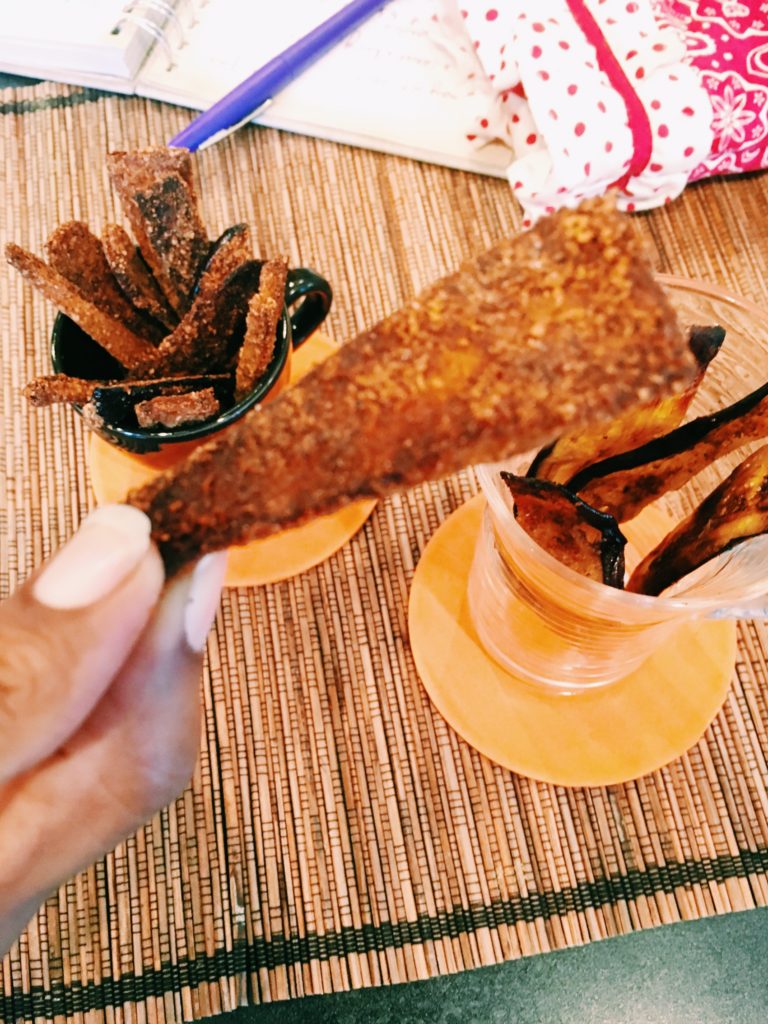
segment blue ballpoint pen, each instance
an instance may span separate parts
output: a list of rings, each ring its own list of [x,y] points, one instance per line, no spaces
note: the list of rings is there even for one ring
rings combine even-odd
[[[274,94],[286,86],[304,70],[376,12],[388,4],[391,0],[354,0],[333,15],[250,76],[206,111],[197,117],[171,140],[169,145],[194,151],[213,144],[254,118],[269,105]]]

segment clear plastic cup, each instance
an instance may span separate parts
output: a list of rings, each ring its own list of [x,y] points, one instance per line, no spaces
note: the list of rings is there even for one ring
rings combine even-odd
[[[513,676],[550,693],[574,694],[610,684],[634,671],[685,621],[706,618],[768,618],[768,536],[754,538],[715,558],[659,597],[629,593],[583,577],[544,551],[519,525],[514,516],[512,497],[499,475],[501,469],[524,474],[532,458],[531,454],[503,463],[478,467],[478,478],[487,503],[468,581],[469,610],[479,639],[486,651]],[[663,279],[684,323],[721,324],[727,329],[726,342],[709,369],[689,415],[708,413],[741,397],[768,379],[768,319],[755,308],[709,288]],[[721,459],[680,491],[671,494],[621,527],[628,539],[626,555],[628,570],[751,450],[755,445]]]
[[[708,617],[768,617],[768,537],[753,540],[713,560],[664,596],[652,597],[619,590],[579,575],[543,550],[519,525],[513,514],[513,501],[500,478],[499,470],[521,471],[515,462],[477,470],[487,503],[470,573],[468,587],[470,615],[481,644],[506,670],[528,682],[568,694],[608,684],[634,671],[684,621]],[[628,538],[628,565],[639,560],[672,524],[672,519],[652,506],[623,528]]]

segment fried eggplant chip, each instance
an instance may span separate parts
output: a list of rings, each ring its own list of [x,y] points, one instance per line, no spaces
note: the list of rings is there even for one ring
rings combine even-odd
[[[253,259],[249,227],[245,222],[229,226],[211,245],[208,256],[202,268],[193,292],[193,298],[197,298],[202,294],[212,295],[218,288],[220,283],[243,264]]]
[[[90,396],[87,418],[90,425],[108,426],[134,429],[142,425],[137,418],[136,406],[147,404],[158,398],[175,397],[197,392],[211,391],[221,409],[231,405],[233,400],[233,381],[231,375],[196,375],[187,377],[179,376],[155,380],[123,381],[112,384],[94,386]]]
[[[238,403],[251,392],[259,379],[267,369],[274,355],[276,340],[276,328],[279,317],[279,310],[274,301],[257,293],[249,301],[244,340],[238,352],[236,370],[236,384],[235,399]]]
[[[154,358],[156,351],[152,344],[94,305],[66,278],[33,254],[12,243],[7,243],[5,251],[8,262],[48,299],[75,322],[124,367],[132,369]]]
[[[140,252],[124,228],[115,224],[107,224],[103,233],[102,242],[106,258],[119,287],[128,300],[137,308],[161,324],[170,332],[178,322],[178,317],[168,303]]]
[[[225,395],[232,395],[231,375],[177,376],[159,379],[128,380],[112,381],[84,379],[61,374],[34,377],[24,388],[23,395],[32,406],[39,408],[61,403],[81,405],[91,400],[97,388],[101,394],[114,394],[121,403],[125,396],[130,396],[130,404],[140,401],[144,395],[175,394],[215,385]]]
[[[40,408],[60,403],[65,403],[81,405],[90,400],[93,391],[99,382],[68,376],[64,374],[55,374],[35,378],[29,382],[23,390],[23,394],[27,401],[34,407]]]
[[[203,422],[212,418],[218,414],[221,407],[213,388],[172,395],[161,395],[135,404],[135,413],[139,426],[143,428],[162,427],[172,429],[185,425]]]
[[[705,327],[690,328],[689,343],[699,365],[699,372],[688,388],[678,394],[666,397],[650,405],[632,408],[610,423],[559,438],[554,444],[540,451],[529,468],[527,476],[565,484],[578,472],[591,464],[628,450],[634,449],[672,430],[681,423],[709,364],[719,350],[725,337],[725,330],[719,326]]]
[[[681,389],[695,373],[695,361],[664,292],[654,279],[629,218],[619,215],[608,200],[589,200],[575,210],[561,210],[523,234],[501,242],[431,286],[405,306],[348,343],[275,400],[257,409],[129,497],[132,503],[150,515],[169,573],[205,552],[245,543],[363,498],[380,497],[447,474],[473,463],[495,461],[544,443],[578,424],[613,417],[630,405]]]
[[[639,447],[586,467],[567,482],[568,488],[582,497],[588,504],[612,514],[620,523],[629,520],[666,492],[680,489],[698,473],[719,458],[750,442],[756,441],[768,435],[768,382],[738,401],[711,414],[689,421],[676,429]]]
[[[143,316],[122,292],[110,267],[101,241],[93,234],[85,223],[78,221],[70,221],[61,225],[49,236],[45,247],[48,264],[66,278],[96,307],[123,324],[139,336],[156,345],[166,333],[162,325]]]
[[[283,257],[278,257],[265,261],[262,266],[259,282],[259,294],[266,298],[271,298],[280,309],[285,301],[285,290],[288,268],[287,258]]]
[[[259,280],[259,291],[249,302],[244,339],[237,356],[235,397],[238,402],[252,391],[256,383],[268,367],[274,354],[278,321],[284,305],[285,285],[287,274],[287,261],[283,259],[274,259],[263,263]]]
[[[170,305],[180,317],[188,309],[200,269],[207,256],[210,246],[200,214],[193,179],[191,155],[185,150],[156,147],[151,149],[109,153],[107,163],[110,179],[119,197],[142,254]]]
[[[559,561],[584,576],[618,589],[624,588],[624,549],[626,541],[613,516],[594,509],[561,485],[548,481],[518,476],[502,470],[501,478],[514,497],[516,517],[520,525],[537,544]]]
[[[634,592],[657,596],[684,577],[713,558],[752,538],[768,532],[768,446],[763,446],[746,459],[685,519],[652,550],[636,568],[627,584],[627,589]]]
[[[258,289],[261,264],[249,257],[249,232],[246,225],[237,225],[223,234],[217,242],[199,280],[191,307],[174,330],[160,344],[153,359],[144,368],[148,373],[165,375],[176,372],[199,373],[219,371],[227,366],[234,354],[234,347],[242,340],[249,299]]]

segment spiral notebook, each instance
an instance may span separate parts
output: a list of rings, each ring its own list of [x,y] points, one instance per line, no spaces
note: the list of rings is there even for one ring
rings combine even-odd
[[[204,110],[277,54],[345,5],[343,0],[285,0],[277,5],[263,0],[150,0],[125,4],[125,0],[8,0],[0,13],[0,71],[139,95]],[[491,144],[478,151],[464,136],[471,79],[443,45],[431,17],[440,7],[440,0],[394,0],[289,85],[257,121],[261,124],[503,178],[512,155],[506,146]]]

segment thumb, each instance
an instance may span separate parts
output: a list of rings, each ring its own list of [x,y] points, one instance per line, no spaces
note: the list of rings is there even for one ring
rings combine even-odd
[[[88,516],[72,539],[0,606],[0,785],[57,749],[84,721],[114,678],[146,625],[163,587],[164,573],[160,558],[150,539],[150,521],[141,511],[126,505],[104,505]]]

